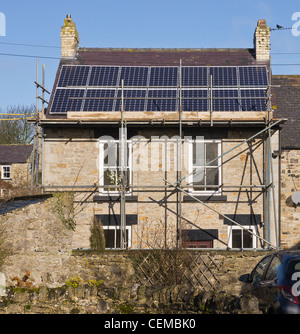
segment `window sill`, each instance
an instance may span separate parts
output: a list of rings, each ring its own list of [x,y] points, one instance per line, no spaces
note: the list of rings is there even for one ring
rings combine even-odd
[[[93,197],[93,201],[96,202],[105,202],[116,201],[120,201],[121,196],[119,194],[111,195],[106,195],[102,194],[104,195],[97,195]],[[128,202],[134,202],[138,201],[138,196],[126,195],[125,197],[125,201]]]
[[[197,202],[196,198],[202,201],[217,202],[226,202],[227,200],[227,196],[223,195],[202,195],[196,194],[198,195],[190,194],[194,197],[191,197],[187,195],[183,196],[183,201],[186,202]]]

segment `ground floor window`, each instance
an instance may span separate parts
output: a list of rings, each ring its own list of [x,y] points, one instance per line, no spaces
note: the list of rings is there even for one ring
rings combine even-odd
[[[121,234],[122,233],[121,226],[121,214],[116,214],[113,212],[109,214],[95,215],[96,220],[100,223],[102,227],[105,240],[105,249],[121,249],[121,239],[122,241]],[[127,249],[132,246],[132,225],[136,225],[138,220],[137,215],[133,214],[126,214],[126,228],[125,233],[126,233],[125,237]]]
[[[105,241],[105,248],[108,249],[117,249],[121,248],[121,228],[118,226],[103,226]],[[131,247],[131,227],[126,227],[126,239],[127,247]]]
[[[257,233],[256,228],[255,226],[242,226],[245,228],[242,228],[238,226],[235,226],[231,225],[233,226],[228,226],[228,246],[231,248],[236,248],[240,249],[249,248],[257,248],[257,237],[252,233],[256,234]]]
[[[213,241],[211,240],[209,241],[183,241],[182,243],[182,247],[185,248],[213,248]]]
[[[218,230],[216,229],[186,229],[182,230],[182,247],[185,248],[213,248],[214,246],[213,241],[218,238]]]

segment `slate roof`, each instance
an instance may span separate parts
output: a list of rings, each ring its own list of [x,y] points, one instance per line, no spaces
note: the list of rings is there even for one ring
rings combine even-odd
[[[255,65],[256,63],[254,49],[100,49],[80,48],[77,53],[77,64],[84,65],[113,65],[128,66],[132,65],[139,66],[153,66],[157,65],[164,66],[179,66],[180,60],[182,60],[182,66],[205,66],[209,65],[226,66],[234,65],[232,66]]]
[[[23,197],[18,198],[5,202],[0,203],[0,215],[6,214],[15,210],[23,208],[30,205],[45,201],[46,200],[51,197],[52,197],[52,194],[45,194],[43,195],[35,195],[21,198]]]
[[[255,50],[246,48],[206,49],[148,49],[100,48],[79,48],[76,55],[75,59],[61,59],[56,76],[52,93],[50,98],[49,105],[50,107],[58,80],[61,66],[66,64],[79,65],[106,65],[111,66],[115,65],[120,66],[179,66],[181,60],[183,66],[239,66],[266,65],[269,67],[269,62],[257,62],[255,56]],[[46,119],[56,119],[65,118],[67,115],[53,115],[49,114],[49,110],[46,110]]]
[[[33,145],[0,145],[0,164],[8,163],[6,164],[15,163],[26,163],[29,158],[31,154],[33,149]]]
[[[287,120],[282,129],[281,134],[282,148],[291,149],[300,149],[300,80],[300,75],[272,75],[272,85],[273,105],[276,108],[274,114],[275,118],[286,118]]]

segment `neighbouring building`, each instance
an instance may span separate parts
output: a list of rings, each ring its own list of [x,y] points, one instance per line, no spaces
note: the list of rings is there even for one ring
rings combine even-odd
[[[281,150],[279,154],[275,154],[274,158],[280,158],[281,183],[280,188],[281,199],[280,201],[281,211],[281,218],[280,225],[281,237],[280,244],[282,248],[300,248],[300,134],[299,130],[300,124],[300,75],[272,75],[274,107],[276,116],[287,120],[281,131],[281,141],[280,146]]]
[[[6,197],[13,193],[22,193],[22,188],[26,187],[26,188],[30,187],[31,177],[31,169],[33,145],[0,145],[0,198]]]
[[[39,124],[43,131],[42,187],[47,192],[74,192],[74,201],[76,226],[73,236],[73,248],[91,248],[90,237],[93,224],[99,223],[103,230],[106,248],[165,248],[179,246],[191,248],[241,249],[280,248],[280,207],[279,203],[280,159],[273,158],[280,149],[280,129],[285,121],[274,113],[271,100],[272,80],[269,47],[270,30],[265,20],[259,20],[254,35],[254,45],[247,49],[137,49],[79,48],[79,36],[72,18],[68,15],[61,30],[61,57],[48,107]]]

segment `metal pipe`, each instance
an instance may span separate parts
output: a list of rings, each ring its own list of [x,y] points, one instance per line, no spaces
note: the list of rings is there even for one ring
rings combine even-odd
[[[219,185],[221,186],[215,185],[182,185],[182,188],[197,188],[201,189],[205,187],[224,188],[265,188],[269,186],[265,185]],[[44,186],[44,188],[66,188],[71,189],[76,188],[80,189],[83,188],[87,188],[106,189],[111,188],[111,186],[89,185],[76,185],[72,186],[52,185],[47,185],[49,186]],[[148,189],[165,188],[170,188],[170,186],[168,185],[127,185],[126,189],[127,188],[135,189],[144,188]]]

